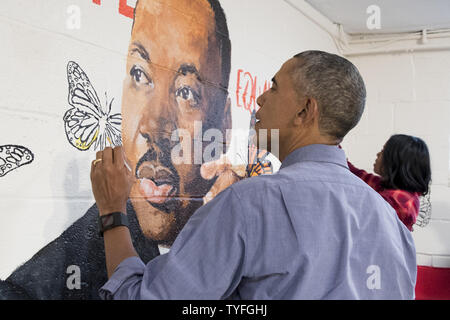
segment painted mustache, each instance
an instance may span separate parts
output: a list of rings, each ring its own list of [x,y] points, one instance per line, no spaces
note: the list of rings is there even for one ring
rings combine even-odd
[[[158,145],[159,153],[153,147],[147,151],[139,160],[136,166],[135,175],[139,182],[139,190],[141,194],[147,201],[150,204],[157,209],[167,213],[170,213],[177,209],[181,204],[179,200],[176,196],[179,192],[179,177],[170,159],[170,151],[167,150],[170,144],[168,141],[163,141]]]

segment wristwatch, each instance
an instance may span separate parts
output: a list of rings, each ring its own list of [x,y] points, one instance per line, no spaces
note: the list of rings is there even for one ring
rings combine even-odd
[[[103,236],[103,233],[108,230],[119,226],[124,226],[129,227],[129,225],[127,215],[121,212],[114,212],[101,216],[99,216],[99,232],[100,236]]]

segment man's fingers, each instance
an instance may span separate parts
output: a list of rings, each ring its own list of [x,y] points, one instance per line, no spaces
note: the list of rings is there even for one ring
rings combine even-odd
[[[124,155],[123,148],[122,146],[118,146],[113,149],[113,153],[114,165],[118,168],[122,168],[124,165]]]
[[[92,185],[95,183],[98,184],[99,180],[99,173],[101,177],[102,176],[101,171],[101,165],[102,161],[99,160],[101,159],[96,159],[91,162],[91,164],[90,177]]]
[[[106,147],[103,151],[102,155],[103,157],[102,159],[103,165],[111,165],[114,163],[113,150],[111,147]]]
[[[103,152],[102,151],[98,151],[96,154],[96,159],[102,159],[102,154]]]
[[[93,163],[97,160],[93,160],[91,163],[91,167],[90,174],[91,181],[93,180],[93,176],[95,168],[95,163]]]

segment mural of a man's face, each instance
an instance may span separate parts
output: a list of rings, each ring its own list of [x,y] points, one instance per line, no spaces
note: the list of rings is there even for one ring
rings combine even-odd
[[[203,204],[203,197],[214,182],[202,179],[200,175],[200,164],[194,164],[194,121],[201,121],[203,131],[212,128],[224,130],[230,127],[230,119],[229,100],[223,82],[222,60],[216,27],[214,12],[207,0],[139,0],[137,6],[127,60],[126,75],[123,88],[122,109],[122,136],[125,153],[138,179],[131,190],[130,198],[137,215],[141,228],[146,236],[162,243],[170,244],[195,210]],[[172,148],[181,142],[170,140],[175,129],[184,129],[191,134],[191,163],[175,164],[171,158]]]

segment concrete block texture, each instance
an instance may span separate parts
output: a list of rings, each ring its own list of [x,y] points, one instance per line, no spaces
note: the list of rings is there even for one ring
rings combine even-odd
[[[432,214],[430,224],[423,228],[415,226],[413,234],[417,248],[419,265],[449,267],[448,259],[450,255],[450,223],[450,190],[449,186],[450,170],[450,98],[450,51],[440,51],[415,52],[392,54],[391,53],[351,57],[351,61],[358,67],[364,78],[368,93],[368,97],[365,114],[359,125],[346,137],[344,144],[354,162],[364,169],[373,171],[372,165],[376,154],[391,134],[403,133],[420,137],[427,143],[431,158],[432,180],[431,192]]]

